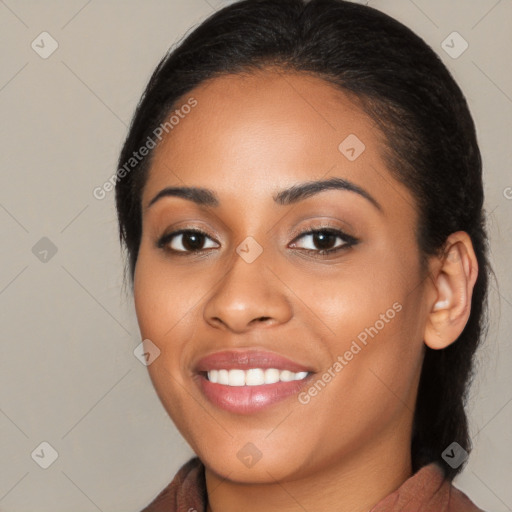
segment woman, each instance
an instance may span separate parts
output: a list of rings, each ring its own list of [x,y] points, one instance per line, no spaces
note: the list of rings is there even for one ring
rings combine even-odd
[[[126,246],[136,309],[152,382],[172,420],[196,454],[144,511],[402,511],[479,511],[469,498],[450,484],[471,451],[464,404],[475,352],[483,333],[488,271],[481,163],[474,126],[463,94],[435,53],[409,29],[375,9],[339,0],[246,0],[222,9],[204,22],[158,65],[139,104],[119,159],[116,195],[121,241]]]

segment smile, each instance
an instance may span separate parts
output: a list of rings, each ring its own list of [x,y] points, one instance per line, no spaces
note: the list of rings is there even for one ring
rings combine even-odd
[[[226,411],[238,414],[248,414],[255,413],[287,399],[291,399],[299,393],[307,384],[314,373],[312,368],[305,366],[282,355],[271,352],[251,349],[246,350],[230,350],[213,353],[200,359],[194,368],[195,372],[195,380],[203,396],[213,405]]]

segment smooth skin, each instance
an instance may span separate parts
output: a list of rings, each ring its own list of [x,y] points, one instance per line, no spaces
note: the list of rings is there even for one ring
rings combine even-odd
[[[444,254],[430,258],[428,273],[422,273],[415,231],[418,220],[415,201],[408,189],[392,177],[383,160],[383,137],[353,99],[318,77],[269,69],[251,74],[223,76],[202,84],[186,96],[195,98],[198,104],[162,141],[155,153],[143,195],[143,232],[134,279],[135,306],[142,337],[151,340],[162,352],[148,369],[161,402],[186,440],[205,464],[209,512],[280,512],[306,510],[366,512],[412,475],[410,447],[413,413],[425,345],[440,350],[455,341],[468,321],[472,291],[477,275],[477,263],[469,235],[460,231],[449,236]],[[302,404],[295,396],[254,414],[244,415],[224,411],[208,401],[198,387],[193,365],[206,354],[226,349],[253,348],[274,351],[314,369],[319,379],[364,331],[397,302],[403,307],[308,404]],[[273,195],[298,183],[340,177],[365,190],[379,206],[356,192],[336,189],[325,190],[290,205],[276,204]],[[166,196],[147,206],[164,187],[205,187],[215,192],[219,205],[200,206],[185,198]],[[337,147],[352,133],[366,146],[360,156],[351,162]],[[247,263],[235,250],[249,236],[264,250],[252,263]],[[322,238],[300,233],[323,228],[337,229],[358,240],[353,246],[338,237]],[[249,442],[263,455],[256,464],[248,468],[236,455]],[[177,235],[162,248],[157,245],[162,235],[186,228],[206,232],[204,238]],[[340,247],[337,252],[321,256],[320,250]]]

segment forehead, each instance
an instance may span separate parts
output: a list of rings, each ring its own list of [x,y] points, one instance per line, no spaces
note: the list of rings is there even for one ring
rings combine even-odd
[[[263,160],[266,156],[277,164],[285,155],[288,160],[293,149],[299,157],[298,149],[308,149],[307,153],[315,160],[315,148],[338,155],[338,146],[347,131],[356,132],[360,139],[367,138],[373,126],[372,120],[356,105],[356,100],[326,81],[312,75],[277,71],[261,71],[251,74],[221,76],[203,83],[175,104],[178,111],[192,95],[197,102],[197,106],[179,122],[156,152],[167,152],[166,157],[171,158],[186,151],[189,158],[195,149],[188,143],[193,140],[197,148],[208,149],[209,153],[215,153],[220,158],[233,156],[236,149],[238,156],[254,159],[254,152],[263,143],[267,151],[258,155],[258,160]],[[197,150],[197,157],[202,158]],[[165,150],[171,148],[172,152]]]
[[[205,82],[190,92],[174,106],[178,110],[192,97],[198,104],[183,115],[156,150],[144,192],[144,204],[163,187],[170,186],[206,186],[218,191],[219,196],[234,197],[239,189],[250,190],[254,200],[267,201],[273,190],[279,190],[296,182],[337,176],[364,186],[373,195],[389,199],[389,194],[398,190],[401,198],[409,192],[392,178],[383,162],[384,136],[374,125],[373,121],[359,106],[357,99],[318,77],[307,74],[268,70],[249,74],[221,76]]]

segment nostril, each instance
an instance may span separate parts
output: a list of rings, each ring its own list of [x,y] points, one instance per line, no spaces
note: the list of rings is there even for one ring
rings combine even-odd
[[[250,323],[254,322],[259,321],[266,321],[271,319],[271,317],[260,317],[255,319]]]

